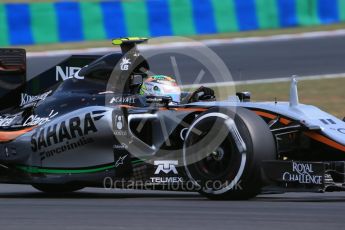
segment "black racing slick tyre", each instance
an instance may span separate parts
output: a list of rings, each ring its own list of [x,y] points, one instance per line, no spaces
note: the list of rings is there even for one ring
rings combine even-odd
[[[85,187],[78,185],[69,185],[51,184],[32,184],[33,187],[38,190],[42,192],[53,194],[58,194],[71,193],[82,189]]]
[[[199,115],[191,125],[185,137],[185,141],[183,151],[184,166],[189,179],[199,191],[203,195],[211,199],[217,199],[222,200],[226,199],[237,200],[249,199],[254,197],[259,194],[263,185],[261,178],[261,162],[265,160],[272,160],[276,159],[276,151],[275,142],[272,134],[264,120],[248,109],[236,107],[238,108],[213,108]]]

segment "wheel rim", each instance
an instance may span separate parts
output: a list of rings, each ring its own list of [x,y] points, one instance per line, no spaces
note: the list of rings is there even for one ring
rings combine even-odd
[[[226,174],[228,173],[231,168],[231,164],[229,164],[233,158],[234,150],[231,146],[227,146],[227,144],[223,143],[218,147],[206,157],[204,159],[197,163],[197,167],[199,168],[200,173],[201,173],[206,177],[213,178],[211,179],[216,179],[222,177]]]
[[[232,170],[225,169],[223,175],[214,175],[211,179],[210,172],[206,167],[199,167],[202,161],[199,161],[193,164],[188,165],[187,156],[186,150],[188,145],[189,136],[192,135],[190,131],[188,131],[186,136],[186,140],[183,153],[186,172],[188,176],[191,180],[197,187],[201,188],[203,192],[211,194],[221,194],[230,190],[239,182],[241,177],[243,173],[246,162],[246,145],[242,139],[240,134],[233,119],[226,115],[221,113],[213,112],[215,113],[209,113],[199,117],[191,127],[190,129],[194,128],[203,123],[204,120],[211,117],[218,119],[223,119],[224,124],[227,128],[230,134],[215,150],[219,147],[228,139],[232,139],[233,142],[230,141],[230,143],[234,143],[231,148],[238,154],[229,154],[237,156],[233,158],[238,158],[239,162],[236,167]],[[222,183],[222,187],[216,189],[205,186],[211,180],[217,180]],[[201,175],[206,176],[205,180],[196,175]],[[227,154],[224,154],[222,161],[227,158]],[[221,178],[226,174],[227,178]],[[233,162],[237,161],[237,159],[230,161]],[[223,147],[223,151],[228,149]],[[198,173],[194,174],[196,170]],[[218,173],[217,170],[213,172]],[[194,169],[194,173],[190,173],[193,171]]]

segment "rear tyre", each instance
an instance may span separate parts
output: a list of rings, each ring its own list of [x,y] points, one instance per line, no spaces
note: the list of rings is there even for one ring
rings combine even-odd
[[[71,193],[82,189],[85,187],[78,185],[69,185],[51,184],[33,184],[32,186],[36,189],[43,192],[52,194],[56,194]]]
[[[184,146],[183,157],[186,172],[189,178],[198,189],[199,187],[199,192],[210,199],[249,199],[256,196],[261,190],[263,183],[261,176],[261,162],[264,160],[274,160],[276,157],[276,150],[274,138],[267,125],[261,118],[251,111],[243,108],[236,108],[236,112],[231,108],[213,108],[199,115],[193,123],[186,135]]]

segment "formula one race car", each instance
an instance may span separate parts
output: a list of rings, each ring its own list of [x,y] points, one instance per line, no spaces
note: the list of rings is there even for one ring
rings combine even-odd
[[[23,49],[0,49],[0,115],[0,183],[29,184],[44,192],[71,192],[87,187],[123,188],[190,191],[197,191],[210,199],[250,199],[264,190],[299,191],[344,191],[345,176],[345,122],[315,107],[298,103],[297,80],[292,78],[289,102],[251,102],[249,93],[241,92],[225,101],[216,101],[199,99],[174,102],[171,96],[139,94],[138,90],[148,76],[149,64],[137,49],[137,44],[147,40],[140,38],[126,38],[112,41],[116,45],[120,45],[122,52],[101,56],[73,56],[30,80],[26,81],[26,55]]]

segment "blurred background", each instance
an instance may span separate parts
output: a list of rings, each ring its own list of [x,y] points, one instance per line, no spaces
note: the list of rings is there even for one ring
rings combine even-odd
[[[48,44],[70,42],[101,41],[117,37],[130,36],[146,36],[150,37],[175,35],[182,36],[209,35],[217,35],[223,37],[229,36],[233,33],[244,31],[255,31],[325,25],[339,23],[345,20],[345,0],[103,0],[97,1],[93,0],[79,1],[45,0],[20,0],[0,2],[0,46]]]
[[[345,114],[345,92],[340,85],[345,85],[345,0],[97,0],[74,1],[58,0],[20,0],[8,1],[0,1],[0,47],[16,46],[23,47],[29,51],[28,65],[29,75],[33,76],[62,59],[53,55],[59,54],[55,50],[67,50],[72,49],[85,54],[87,48],[110,47],[110,39],[131,36],[157,37],[162,36],[181,36],[203,41],[213,39],[218,39],[209,46],[225,63],[230,70],[239,90],[251,90],[255,100],[288,100],[288,77],[295,74],[308,77],[301,82],[300,90],[302,102],[313,104],[342,118]],[[189,83],[193,82],[199,69],[189,61],[183,66],[185,71],[183,78]],[[165,63],[158,57],[155,62],[160,73],[167,69],[170,63]],[[30,52],[43,51],[37,55]],[[222,95],[223,100],[229,95]],[[201,83],[209,83],[207,79]],[[72,53],[64,52],[67,56]]]

